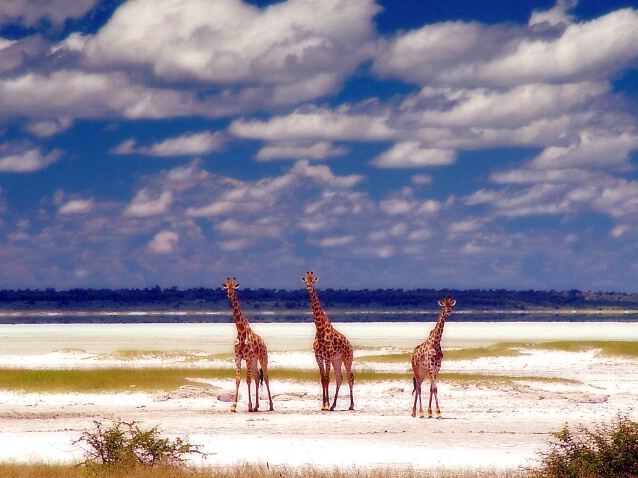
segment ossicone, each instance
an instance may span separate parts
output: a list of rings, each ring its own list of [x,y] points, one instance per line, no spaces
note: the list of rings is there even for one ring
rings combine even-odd
[[[302,276],[302,281],[307,284],[317,282],[319,278],[318,276],[315,276],[313,271],[307,271],[305,276],[303,278]]]
[[[240,284],[236,282],[236,278],[234,278],[231,280],[228,276],[226,280],[226,282],[221,286],[225,289],[231,289],[229,288],[235,289],[239,288]]]

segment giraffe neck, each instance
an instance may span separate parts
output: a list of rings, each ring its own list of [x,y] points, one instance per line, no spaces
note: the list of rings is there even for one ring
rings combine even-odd
[[[330,325],[330,321],[325,313],[322,308],[315,290],[314,287],[310,291],[311,301],[313,313],[315,324],[318,332],[326,329]]]
[[[430,338],[435,344],[439,344],[441,340],[445,323],[445,320],[447,316],[445,310],[442,310],[438,318],[435,326],[430,334]]]
[[[233,293],[231,300],[233,311],[234,318],[237,329],[239,335],[246,333],[249,328],[249,324],[247,319],[243,315],[240,308],[239,302],[236,295]]]

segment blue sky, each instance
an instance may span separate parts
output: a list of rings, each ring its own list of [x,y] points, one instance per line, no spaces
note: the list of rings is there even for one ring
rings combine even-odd
[[[4,0],[0,10],[0,288],[218,287],[226,276],[237,277],[245,288],[300,288],[304,271],[315,270],[323,288],[479,288],[638,291],[638,10],[628,1],[567,0],[547,1],[401,0],[292,0],[281,2],[225,0],[47,0],[36,2]]]

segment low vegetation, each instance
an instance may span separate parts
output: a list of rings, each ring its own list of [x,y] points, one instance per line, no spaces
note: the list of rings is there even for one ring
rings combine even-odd
[[[549,450],[540,453],[541,461],[539,468],[530,471],[532,478],[629,478],[638,476],[638,423],[632,421],[623,415],[618,415],[614,421],[596,426],[593,430],[580,426],[573,429],[567,425],[561,430],[552,434],[555,440],[549,443]]]
[[[116,420],[108,425],[94,420],[94,428],[83,432],[79,439],[72,443],[79,446],[83,449],[85,458],[81,465],[92,472],[103,469],[125,471],[137,468],[160,467],[164,469],[185,466],[188,455],[201,453],[198,446],[192,444],[187,440],[180,438],[172,440],[162,437],[157,426],[150,429],[142,429],[137,422],[125,422],[121,420]]]

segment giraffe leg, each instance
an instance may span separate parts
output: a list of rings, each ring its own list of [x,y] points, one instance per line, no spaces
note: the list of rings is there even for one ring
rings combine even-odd
[[[419,417],[424,418],[422,402],[422,384],[424,380],[426,372],[424,364],[425,359],[422,350],[421,351],[422,345],[414,349],[411,359],[411,364],[414,375],[413,380],[414,388],[413,392],[414,396],[414,402],[412,412],[412,417],[416,417],[417,407],[418,402]]]
[[[255,404],[253,408],[253,412],[257,412],[259,409],[259,376],[257,373],[254,378],[255,388]]]
[[[268,359],[266,354],[259,361],[261,369],[260,378],[261,376],[262,385],[265,383],[267,390],[269,402],[269,407],[270,411],[274,411],[272,398],[271,393],[269,386],[268,365]]]
[[[431,379],[430,388],[430,393],[428,409],[428,418],[432,418],[433,417],[432,410],[432,398],[434,397],[435,398],[436,406],[437,418],[440,418],[440,411],[438,406],[437,387],[435,379]]]
[[[441,413],[438,402],[438,387],[435,380],[433,384],[433,392],[435,401],[436,409],[435,407],[436,417],[437,419],[441,419]]]
[[[354,373],[352,373],[352,361],[348,362],[346,362],[346,375],[348,378],[348,385],[350,388],[350,408],[347,409],[350,410],[354,410]]]
[[[236,367],[236,386],[233,404],[232,404],[231,409],[232,413],[236,411],[237,404],[239,392],[239,387],[241,379],[241,358],[235,357]]]
[[[253,409],[254,412],[257,412],[259,408],[259,385],[260,375],[258,369],[257,360],[255,360],[253,369],[253,373],[255,385],[255,405]]]
[[[330,411],[334,411],[337,403],[338,395],[343,378],[341,369],[341,365],[342,365],[340,360],[336,360],[333,362],[335,373],[336,389],[333,403],[331,407],[330,406]]]
[[[331,366],[330,362],[326,361],[325,364],[325,373],[322,380],[323,393],[323,397],[322,410],[329,410],[329,392],[330,372]]]
[[[354,410],[354,400],[353,396],[354,380],[354,375],[352,371],[352,363],[353,359],[352,355],[348,355],[348,356],[344,362],[346,373],[347,378],[350,391],[350,403],[349,410]]]
[[[322,411],[327,409],[326,404],[327,401],[326,396],[326,378],[325,365],[323,360],[318,353],[315,353],[317,363],[319,370],[322,389]]]
[[[422,404],[422,397],[421,388],[423,379],[419,377],[415,377],[415,393],[414,391],[415,396],[413,408],[412,412],[412,416],[416,418],[417,404],[417,400],[419,407],[419,414],[420,418],[424,418],[424,414]]]
[[[251,392],[252,373],[252,369],[251,366],[247,366],[247,370],[246,379],[248,395],[248,411],[251,412],[253,411]]]

